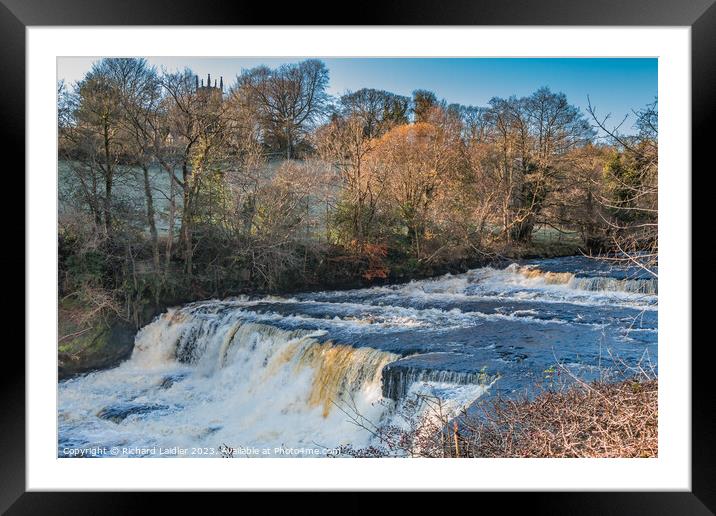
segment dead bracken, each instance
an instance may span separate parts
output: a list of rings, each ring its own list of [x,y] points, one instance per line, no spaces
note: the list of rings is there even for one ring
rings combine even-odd
[[[374,428],[374,434],[382,444],[360,449],[343,446],[337,456],[369,457],[403,456],[435,458],[455,457],[470,458],[644,458],[658,457],[658,379],[632,379],[615,383],[600,381],[589,383],[579,380],[557,389],[545,390],[532,399],[514,399],[495,397],[478,403],[470,412],[451,420],[443,415],[443,405],[440,399],[422,399],[415,404],[428,403],[431,407],[431,415],[418,421],[412,418],[412,413],[405,413],[406,426]],[[363,426],[364,420],[354,418],[355,423]]]
[[[658,380],[629,380],[618,383],[595,382],[588,384],[577,384],[560,391],[545,391],[531,401],[498,399],[480,407],[482,417],[478,423],[474,418],[462,418],[461,423],[465,429],[465,437],[460,439],[466,457],[658,457]]]

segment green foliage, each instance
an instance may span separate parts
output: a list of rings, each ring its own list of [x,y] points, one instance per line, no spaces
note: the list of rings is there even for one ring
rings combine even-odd
[[[617,151],[613,151],[604,168],[605,179],[612,197],[612,201],[614,206],[611,210],[612,214],[622,221],[626,221],[632,217],[632,212],[622,208],[633,208],[634,204],[633,200],[634,192],[639,186],[641,179],[641,175],[634,162],[629,156]]]
[[[640,207],[646,200],[644,193],[648,188],[649,171],[638,155],[633,153],[614,150],[611,154],[605,164],[604,171],[605,182],[610,196],[608,211],[620,224],[634,223],[649,217]]]
[[[100,252],[96,251],[91,251],[78,255],[70,255],[65,263],[68,276],[73,277],[78,283],[93,282],[101,282],[102,277],[106,270],[106,256]]]
[[[192,212],[193,220],[196,224],[221,227],[230,224],[225,215],[231,211],[231,194],[225,180],[224,173],[219,169],[212,169],[203,172],[198,180],[196,178],[196,189],[197,193],[194,201],[196,209]]]
[[[329,232],[332,242],[349,248],[371,243],[375,243],[385,240],[386,231],[389,227],[389,222],[383,213],[376,213],[375,209],[369,206],[356,203],[349,199],[345,198],[338,202],[329,217]]]
[[[61,287],[60,294],[64,291],[71,291],[87,284],[92,285],[102,285],[110,271],[107,253],[102,248],[88,249],[83,248],[82,235],[69,231],[61,231],[58,237],[58,269],[61,281]]]

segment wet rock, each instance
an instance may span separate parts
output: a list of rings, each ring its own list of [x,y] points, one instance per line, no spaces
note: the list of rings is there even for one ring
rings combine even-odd
[[[398,400],[406,396],[412,384],[416,382],[431,382],[448,383],[462,385],[487,385],[497,378],[496,374],[488,372],[486,368],[476,370],[474,366],[470,369],[463,369],[461,362],[465,359],[461,354],[436,352],[419,355],[398,360],[387,365],[382,372],[382,388],[383,396],[394,400]]]
[[[84,373],[114,367],[131,356],[134,347],[135,327],[123,321],[116,321],[107,326],[103,324],[99,325],[94,329],[71,340],[63,342],[58,353],[58,378],[61,380]]]
[[[166,405],[154,404],[143,404],[125,403],[106,407],[96,414],[99,418],[108,420],[118,424],[125,420],[128,417],[132,415],[143,415],[151,412],[168,410],[170,408]]]
[[[175,375],[170,375],[163,378],[159,386],[160,388],[164,389],[168,389],[176,383],[186,378],[187,374],[173,374]]]

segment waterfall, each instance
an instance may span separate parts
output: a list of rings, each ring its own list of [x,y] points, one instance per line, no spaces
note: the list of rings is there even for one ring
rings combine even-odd
[[[244,312],[234,309],[221,309],[200,305],[171,310],[141,330],[137,338],[132,360],[136,366],[148,368],[172,361],[192,365],[205,376],[215,374],[217,370],[228,368],[251,380],[254,389],[278,375],[298,376],[307,371],[312,377],[312,382],[304,397],[307,408],[320,407],[323,417],[328,417],[334,405],[349,401],[363,391],[379,390],[384,366],[400,357],[394,354],[366,347],[356,348],[331,342],[318,342],[317,333],[304,330],[287,331],[270,325],[244,321],[241,317]]]
[[[555,349],[561,360],[594,366],[603,344],[630,363],[639,363],[645,350],[656,356],[657,280],[628,276],[629,271],[590,267],[590,263],[556,263],[475,269],[464,274],[350,291],[306,293],[288,297],[262,297],[201,301],[168,310],[138,332],[131,358],[111,369],[93,372],[59,382],[59,456],[72,456],[73,450],[115,446],[204,448],[226,446],[241,449],[280,447],[281,455],[316,456],[344,445],[358,449],[380,446],[380,430],[416,427],[414,418],[431,422],[430,406],[438,399],[441,417],[455,417],[481,397],[499,376],[500,390],[514,392],[555,364]],[[135,452],[123,451],[118,456],[137,456]]]
[[[569,285],[572,288],[591,291],[608,291],[625,292],[637,294],[656,295],[658,288],[658,283],[655,278],[639,279],[622,279],[607,277],[575,277],[570,280]]]
[[[387,365],[399,359],[400,355],[364,346],[352,346],[329,340],[323,331],[281,328],[253,320],[243,303],[210,301],[171,309],[138,332],[132,357],[117,368],[72,379],[60,385],[61,447],[95,444],[105,446],[135,444],[142,447],[216,447],[223,444],[240,449],[262,446],[280,446],[284,454],[294,454],[288,450],[314,450],[298,456],[316,456],[315,450],[328,450],[343,445],[362,447],[373,445],[373,432],[365,426],[356,425],[357,419],[374,425],[391,424],[401,405],[401,398],[410,394],[426,394],[446,385],[429,383],[434,380],[467,382],[469,378],[413,374],[414,385],[408,386],[409,378],[402,378],[390,396],[384,396],[383,373]],[[462,389],[443,393],[455,397],[456,407],[464,406],[483,392]],[[393,373],[388,381],[391,386],[397,381]]]
[[[654,278],[619,278],[604,276],[596,276],[582,277],[570,272],[560,272],[544,271],[534,266],[521,266],[514,264],[507,267],[506,271],[516,274],[527,280],[546,285],[560,285],[570,289],[599,292],[620,292],[649,295],[658,295],[658,280]]]
[[[490,375],[484,371],[470,372],[422,368],[408,365],[402,365],[400,361],[389,364],[383,371],[382,392],[384,397],[396,400],[405,399],[417,383],[427,383],[487,386],[495,379],[495,375]]]

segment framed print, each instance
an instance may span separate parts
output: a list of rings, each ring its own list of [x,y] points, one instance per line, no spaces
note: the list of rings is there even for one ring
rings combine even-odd
[[[344,26],[254,6],[125,4],[70,1],[32,5],[3,0],[5,142],[24,164],[25,177],[11,188],[25,191],[26,353],[17,349],[4,378],[8,421],[2,428],[3,506],[9,513],[62,512],[80,504],[90,512],[127,512],[134,491],[531,491],[523,499],[543,513],[713,513],[713,426],[706,346],[692,346],[691,270],[706,270],[692,261],[692,168],[705,166],[707,129],[712,122],[716,9],[708,0],[683,6],[670,2],[539,3],[416,5],[361,10]]]

